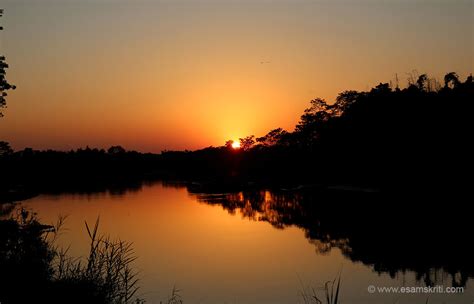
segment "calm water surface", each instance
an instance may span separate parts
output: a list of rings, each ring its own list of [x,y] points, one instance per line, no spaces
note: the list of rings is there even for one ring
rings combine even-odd
[[[112,237],[133,242],[137,258],[136,267],[140,270],[141,285],[140,294],[149,303],[156,303],[167,298],[174,285],[180,290],[185,303],[303,303],[300,293],[303,287],[319,288],[325,281],[334,279],[342,268],[342,280],[341,303],[425,303],[427,295],[368,294],[367,289],[368,285],[383,286],[423,286],[422,282],[417,282],[413,272],[399,273],[393,279],[387,274],[377,274],[371,267],[346,258],[337,247],[322,255],[318,242],[310,242],[302,229],[291,225],[280,228],[270,224],[269,213],[264,219],[261,214],[254,214],[245,207],[225,208],[220,204],[207,204],[197,196],[189,193],[185,187],[170,187],[158,183],[142,187],[137,191],[115,194],[108,193],[83,195],[62,194],[58,195],[42,195],[21,203],[25,207],[34,210],[43,222],[54,223],[60,215],[67,215],[66,226],[60,238],[60,245],[70,246],[70,254],[74,256],[85,256],[88,252],[88,239],[83,222],[93,223],[100,215],[100,231]],[[463,295],[430,295],[429,303],[471,303],[474,299],[472,279],[467,285]],[[271,192],[265,192],[262,199],[271,201]],[[448,279],[445,286],[450,286]]]

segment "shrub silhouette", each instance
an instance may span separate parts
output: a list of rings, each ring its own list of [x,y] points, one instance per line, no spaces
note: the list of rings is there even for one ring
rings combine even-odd
[[[0,302],[5,303],[86,303],[115,304],[142,303],[142,300],[135,298],[135,294],[138,289],[136,274],[131,265],[135,259],[131,244],[121,241],[114,241],[98,235],[99,220],[91,230],[86,222],[87,231],[90,237],[90,251],[85,263],[80,259],[73,259],[67,255],[67,250],[60,249],[54,243],[56,235],[63,222],[61,219],[55,227],[44,225],[38,222],[35,215],[21,208],[16,216],[5,220],[0,220],[0,273]]]

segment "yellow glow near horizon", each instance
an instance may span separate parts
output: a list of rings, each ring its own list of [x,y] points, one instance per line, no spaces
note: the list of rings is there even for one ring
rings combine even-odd
[[[233,140],[232,144],[232,148],[235,149],[239,149],[240,147],[240,142],[237,140]]]
[[[229,139],[254,135],[258,137],[277,127],[291,132],[311,99],[321,97],[332,103],[338,93],[347,90],[367,90],[381,82],[393,81],[396,74],[400,77],[400,86],[406,84],[405,74],[415,69],[440,80],[447,72],[455,71],[464,80],[474,69],[472,40],[465,38],[472,36],[472,0],[437,1],[424,5],[403,1],[315,1],[308,0],[282,1],[201,1],[191,0],[169,1],[122,1],[109,5],[102,1],[51,1],[29,1],[7,0],[2,2],[5,13],[1,21],[4,30],[0,32],[0,54],[6,56],[8,65],[7,79],[17,86],[17,90],[10,92],[0,125],[0,140],[9,142],[16,151],[25,148],[70,150],[86,146],[104,148],[119,144],[127,149],[149,152],[168,150],[198,149],[210,146],[222,146]]]

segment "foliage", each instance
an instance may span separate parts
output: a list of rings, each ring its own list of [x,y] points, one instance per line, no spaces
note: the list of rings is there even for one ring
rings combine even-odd
[[[118,145],[119,146],[111,146],[107,151],[107,153],[112,154],[124,154],[126,151],[123,147]]]
[[[1,111],[1,109],[6,107],[6,103],[7,91],[16,88],[16,86],[9,83],[6,78],[6,69],[9,67],[5,60],[7,59],[3,56],[0,56],[0,117],[4,116],[3,115]],[[0,17],[2,17],[4,12],[3,9],[0,9]],[[0,30],[3,30],[3,27],[0,26]]]
[[[255,136],[251,135],[243,138],[239,138],[240,145],[240,149],[244,150],[242,151],[247,151],[251,149],[254,146],[255,142]]]
[[[134,297],[138,289],[136,273],[131,267],[135,257],[130,243],[119,241],[114,241],[98,235],[99,219],[92,230],[85,224],[91,241],[90,251],[85,263],[80,259],[68,257],[67,250],[59,249],[54,243],[64,221],[61,217],[55,226],[48,226],[40,224],[35,215],[23,209],[19,209],[16,217],[5,220],[0,220],[0,271],[2,275],[0,279],[1,292],[0,299],[2,303],[85,303],[118,304],[141,303],[145,302]]]
[[[289,133],[281,128],[276,128],[278,129],[274,129],[269,132],[264,136],[257,138],[256,141],[259,145],[266,147],[269,147],[281,144],[284,138],[284,137]]]
[[[9,143],[4,141],[0,141],[0,157],[10,155],[14,152]]]

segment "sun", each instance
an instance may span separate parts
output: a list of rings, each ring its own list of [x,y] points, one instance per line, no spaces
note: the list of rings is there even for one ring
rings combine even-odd
[[[233,144],[231,145],[233,149],[239,149],[240,147],[240,142],[235,140],[231,143]]]

